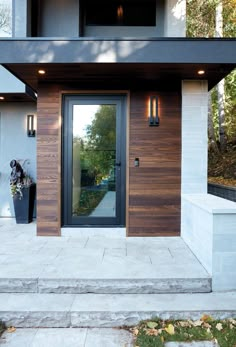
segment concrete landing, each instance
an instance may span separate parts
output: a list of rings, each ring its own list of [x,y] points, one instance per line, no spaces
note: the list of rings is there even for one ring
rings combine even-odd
[[[142,320],[158,317],[162,319],[191,319],[195,320],[200,318],[205,314],[211,315],[212,317],[222,319],[236,316],[236,292],[228,293],[181,294],[119,294],[115,295],[107,294],[21,294],[0,294],[0,317],[8,326],[25,327],[60,327],[65,328],[74,327],[117,327],[126,325],[131,326],[136,324]]]
[[[32,223],[27,225],[16,225],[14,219],[2,219],[0,221],[0,292],[21,293],[83,293],[133,294],[138,293],[170,293],[211,292],[211,279],[209,275],[180,237],[140,238],[127,238],[123,236],[119,229],[112,228],[98,229],[63,229],[63,236],[59,238],[53,237],[36,237],[36,225]]]

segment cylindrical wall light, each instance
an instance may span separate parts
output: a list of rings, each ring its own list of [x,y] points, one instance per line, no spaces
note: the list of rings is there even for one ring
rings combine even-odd
[[[151,96],[150,99],[150,105],[149,122],[149,126],[158,126],[160,125],[158,111],[158,97],[156,96]]]
[[[27,115],[27,133],[28,137],[35,137],[36,131],[34,127],[34,115]]]

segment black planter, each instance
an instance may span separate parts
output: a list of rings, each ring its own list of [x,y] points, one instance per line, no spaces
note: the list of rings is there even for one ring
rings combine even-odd
[[[15,213],[16,223],[19,224],[27,224],[31,222],[32,222],[33,218],[34,204],[36,192],[36,185],[34,182],[30,187],[24,188],[22,189],[22,193],[23,195],[20,200],[18,196],[14,196],[13,199]]]

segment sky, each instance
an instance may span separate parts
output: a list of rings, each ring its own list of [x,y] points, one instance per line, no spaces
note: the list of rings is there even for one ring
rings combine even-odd
[[[86,136],[86,131],[87,125],[90,125],[95,116],[95,115],[98,110],[100,106],[101,105],[74,105],[73,112],[73,135],[81,138],[85,138]]]

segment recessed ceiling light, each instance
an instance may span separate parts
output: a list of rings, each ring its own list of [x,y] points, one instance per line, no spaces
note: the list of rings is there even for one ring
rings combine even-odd
[[[200,75],[204,75],[205,74],[205,70],[199,70],[198,73]]]
[[[45,70],[41,69],[37,71],[39,72],[38,73],[42,75],[43,75],[47,72]]]
[[[0,96],[0,100],[4,100],[6,98],[4,96]]]

